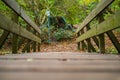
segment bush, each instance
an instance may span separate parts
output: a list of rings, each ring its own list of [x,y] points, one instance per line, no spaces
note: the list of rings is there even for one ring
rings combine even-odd
[[[50,40],[55,41],[60,41],[65,39],[69,39],[73,38],[73,32],[70,30],[66,30],[62,28],[57,29],[53,26],[49,26],[51,27],[49,28],[45,26],[41,27],[41,36],[42,42],[47,43],[48,43],[49,36],[50,34]],[[50,31],[50,32],[49,33],[49,31]]]
[[[49,34],[50,34],[52,38],[52,34],[55,28],[54,26],[50,26],[50,28],[49,28],[44,25],[45,26],[43,26],[39,29],[41,29],[41,36],[42,42],[47,43],[48,43]],[[49,33],[49,31],[50,31],[50,32]]]
[[[66,30],[61,28],[57,30],[56,30],[53,35],[57,41],[63,40],[64,39],[69,39],[73,38],[73,32],[69,30]]]

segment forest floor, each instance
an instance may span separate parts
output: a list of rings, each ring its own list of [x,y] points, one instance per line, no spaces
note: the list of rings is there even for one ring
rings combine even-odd
[[[75,39],[70,39],[72,40],[66,40],[59,42],[53,42],[50,44],[42,44],[41,47],[41,52],[82,52],[84,51],[79,51],[77,48],[77,42],[76,44]],[[117,51],[113,45],[111,41],[105,33],[105,42],[106,52],[109,53],[117,53]],[[119,42],[120,44],[120,32],[114,32]],[[94,42],[91,43],[95,44],[93,46],[97,47]],[[96,50],[100,51],[97,49],[96,49]]]
[[[78,52],[77,47],[77,43],[76,45],[75,39],[70,39],[72,40],[66,40],[59,42],[52,42],[49,44],[41,44],[41,52]]]

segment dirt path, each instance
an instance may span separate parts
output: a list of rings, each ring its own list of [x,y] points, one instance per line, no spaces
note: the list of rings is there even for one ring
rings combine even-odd
[[[77,43],[76,45],[75,40],[66,40],[68,41],[57,42],[53,42],[50,44],[42,44],[41,47],[41,52],[78,52],[77,47]]]

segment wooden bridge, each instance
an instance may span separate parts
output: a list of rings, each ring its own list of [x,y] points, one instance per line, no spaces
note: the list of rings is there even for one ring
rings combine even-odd
[[[97,6],[86,18],[81,24],[77,30],[76,33],[78,36],[76,40],[76,41],[78,45],[78,49],[82,50],[87,51],[87,53],[73,52],[40,52],[40,45],[41,41],[40,36],[41,32],[39,28],[26,14],[24,10],[18,4],[18,3],[13,0],[1,0],[14,11],[14,15],[11,20],[6,17],[2,14],[0,12],[0,28],[4,30],[3,34],[0,38],[0,49],[3,46],[7,38],[10,33],[13,33],[13,41],[12,52],[13,54],[0,55],[0,80],[81,80],[120,80],[120,55],[119,57],[120,49],[120,44],[118,40],[112,31],[115,29],[120,27],[120,10],[116,11],[116,12],[106,19],[105,20],[103,15],[106,10],[110,4],[111,5],[114,1],[115,0],[102,0]],[[110,39],[117,50],[118,51],[118,55],[108,54],[102,54],[100,53],[105,53],[105,34],[107,34]],[[18,17],[20,17],[28,24],[27,29],[26,29],[16,23],[18,23]],[[22,47],[22,52],[28,52],[25,54],[14,54],[19,52],[18,51],[19,47],[20,48],[22,44],[25,44],[23,48]],[[91,22],[97,18],[99,24],[91,26]],[[92,42],[94,42],[99,50],[99,53],[96,53],[96,50]],[[21,37],[22,41],[19,45],[18,43],[18,38]],[[31,53],[34,52],[36,53]]]

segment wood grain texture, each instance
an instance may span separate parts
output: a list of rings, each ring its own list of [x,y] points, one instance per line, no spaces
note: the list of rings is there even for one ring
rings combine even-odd
[[[76,42],[79,42],[89,38],[93,37],[97,35],[100,35],[101,34],[109,31],[117,28],[120,26],[120,21],[119,23],[120,19],[120,11],[117,11],[115,15],[113,15],[98,25],[96,27],[94,24],[93,28],[88,31],[87,32],[76,39]]]
[[[97,6],[93,11],[92,9],[92,11],[85,19],[81,24],[80,27],[79,26],[76,32],[77,33],[82,29],[90,22],[101,12],[115,0],[102,0]]]
[[[40,43],[41,43],[41,39],[36,36],[30,32],[16,24],[16,23],[7,18],[1,14],[0,15],[0,28],[1,28],[8,31],[23,37],[37,42]]]
[[[120,59],[119,55],[103,54],[91,53],[93,54],[88,53],[70,52],[45,52],[41,53],[25,54],[14,54],[4,55],[0,56],[0,80],[120,80]]]
[[[41,33],[40,28],[28,17],[30,16],[27,16],[25,12],[22,8],[23,7],[19,6],[19,4],[14,0],[1,0],[5,3],[13,10],[21,17],[30,25],[31,25],[32,28],[36,30],[39,34]]]

